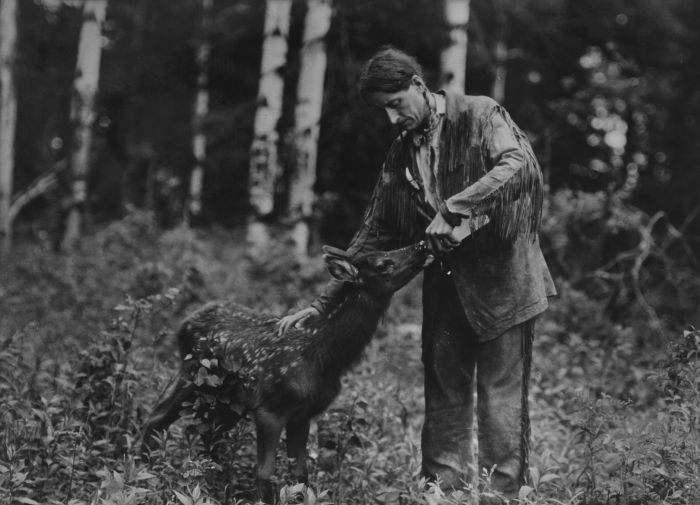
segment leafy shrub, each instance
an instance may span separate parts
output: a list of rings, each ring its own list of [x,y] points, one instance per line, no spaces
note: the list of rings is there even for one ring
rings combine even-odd
[[[244,422],[229,432],[209,431],[198,418],[185,418],[171,427],[147,463],[137,453],[141,422],[180,366],[170,330],[191,306],[214,297],[228,296],[253,307],[281,313],[314,297],[328,278],[321,260],[301,264],[291,258],[284,243],[271,247],[266,258],[249,258],[240,246],[241,232],[171,230],[159,236],[138,220],[115,227],[100,239],[88,238],[84,249],[69,257],[50,257],[34,250],[2,265],[4,295],[0,307],[7,316],[0,327],[0,495],[20,503],[213,503],[250,504],[254,482],[255,449],[251,425]],[[535,347],[531,402],[533,441],[529,484],[520,491],[522,504],[698,504],[700,452],[698,445],[698,331],[689,329],[666,350],[628,321],[634,310],[616,321],[606,309],[611,291],[597,287],[586,276],[590,265],[569,281],[558,280],[559,296],[539,321]],[[420,433],[423,414],[423,392],[420,356],[420,292],[418,279],[398,293],[364,359],[343,380],[343,390],[331,409],[318,418],[310,437],[310,487],[296,485],[284,464],[277,465],[281,502],[422,505],[470,503],[472,489],[444,491],[420,478]],[[585,199],[594,223],[611,223],[599,210],[604,198]],[[650,301],[659,284],[644,276],[639,278]],[[659,269],[659,264],[644,262],[642,271]],[[630,245],[638,244],[639,234],[633,233]],[[24,309],[36,305],[44,314]],[[277,460],[284,461],[282,446]]]
[[[542,226],[542,245],[550,266],[560,282],[566,282],[598,304],[597,321],[604,319],[607,323],[633,327],[640,343],[647,341],[657,343],[668,329],[679,330],[687,320],[698,315],[697,308],[700,297],[700,281],[697,275],[698,262],[682,236],[682,231],[675,228],[662,212],[650,216],[626,202],[617,193],[588,193],[559,190],[548,199]]]

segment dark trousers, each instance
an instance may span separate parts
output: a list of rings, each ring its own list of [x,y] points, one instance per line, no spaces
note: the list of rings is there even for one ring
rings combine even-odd
[[[467,320],[451,276],[435,272],[434,276],[426,272],[426,282],[423,293],[424,312],[423,333],[423,360],[425,371],[425,390],[426,412],[422,435],[423,474],[431,478],[440,477],[444,487],[462,487],[464,482],[471,482],[474,476],[473,435],[475,410],[478,423],[478,467],[480,475],[484,468],[490,472],[493,487],[508,496],[516,496],[519,488],[524,482],[528,464],[529,434],[528,390],[533,332],[534,318],[511,328],[495,339],[481,342]],[[473,388],[476,387],[476,410]]]

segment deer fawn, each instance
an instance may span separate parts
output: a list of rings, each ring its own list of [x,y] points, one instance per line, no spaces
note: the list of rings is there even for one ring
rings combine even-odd
[[[296,459],[292,474],[302,482],[307,482],[306,449],[311,419],[325,410],[339,393],[341,375],[356,360],[370,340],[394,292],[406,284],[433,259],[427,244],[423,241],[417,244],[387,252],[373,252],[352,258],[341,250],[324,246],[324,258],[332,276],[345,282],[340,303],[329,314],[309,320],[303,328],[291,328],[282,336],[277,336],[277,318],[270,318],[236,304],[224,302],[209,303],[185,319],[177,333],[183,364],[179,379],[170,396],[157,405],[143,428],[143,448],[145,453],[155,445],[154,432],[165,429],[179,417],[183,404],[194,405],[202,392],[225,398],[226,418],[221,420],[226,427],[231,427],[249,411],[253,415],[257,441],[257,490],[259,498],[272,504],[275,494],[271,479],[274,473],[276,449],[282,430],[286,428],[288,457]]]

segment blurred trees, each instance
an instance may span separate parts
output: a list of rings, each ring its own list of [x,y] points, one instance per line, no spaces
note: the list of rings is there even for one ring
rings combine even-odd
[[[302,258],[308,254],[311,222],[314,218],[314,209],[316,202],[314,187],[316,179],[319,133],[322,110],[327,62],[326,46],[325,41],[331,22],[332,9],[331,0],[309,0],[305,17],[302,43],[300,49],[300,66],[298,78],[293,130],[292,132],[293,144],[292,148],[294,155],[290,169],[288,216],[294,227],[293,238],[297,255]]]
[[[490,94],[499,64],[507,71],[503,103],[533,140],[552,190],[625,191],[625,198],[650,213],[663,209],[679,229],[696,207],[700,190],[700,146],[696,143],[700,110],[699,39],[693,28],[700,18],[700,6],[684,0],[584,0],[536,0],[491,2],[471,0],[470,9],[466,89],[471,94]],[[96,108],[88,206],[92,220],[114,219],[127,207],[152,207],[166,226],[180,221],[187,197],[192,166],[192,109],[198,81],[197,48],[200,33],[198,1],[120,0],[112,3],[104,31],[102,76]],[[355,227],[388,146],[396,132],[358,99],[356,85],[362,62],[382,44],[393,44],[415,54],[424,66],[429,85],[440,83],[441,53],[450,46],[450,26],[443,9],[437,9],[433,0],[414,0],[408,9],[404,0],[336,0],[326,44],[328,58],[320,122],[317,176],[314,187],[324,240],[343,245]],[[202,221],[229,225],[242,222],[252,207],[248,199],[249,178],[264,34],[265,4],[254,0],[213,0],[210,33],[211,50],[208,76],[209,110],[199,124],[207,139],[206,172],[202,188]],[[70,84],[77,55],[81,1],[44,0],[19,4],[18,112],[15,187],[24,187],[66,155],[70,145],[69,122]],[[305,0],[291,0],[286,64],[273,74],[283,86],[276,128],[284,141],[278,143],[279,170],[293,168],[295,154],[285,140],[293,132],[302,60]],[[47,199],[28,206],[23,223],[40,232],[46,228]],[[288,196],[291,177],[282,177],[272,198],[281,199],[277,219],[293,205]],[[695,247],[700,228],[697,220],[689,222],[685,232]]]
[[[70,103],[70,132],[68,162],[70,173],[71,193],[72,201],[66,218],[65,233],[63,239],[64,246],[72,246],[80,236],[87,201],[88,187],[87,179],[91,163],[90,150],[92,142],[92,129],[95,116],[95,99],[98,89],[102,48],[102,27],[105,22],[108,0],[86,0],[82,7],[82,21],[78,45],[77,59]]]
[[[441,74],[441,85],[461,93],[465,92],[465,79],[468,43],[467,28],[470,15],[470,0],[444,0],[445,16],[449,29],[450,43],[442,50],[440,66]]]
[[[206,136],[203,130],[202,125],[209,110],[209,91],[208,82],[210,53],[211,55],[210,29],[213,4],[213,0],[200,0],[200,28],[195,48],[197,69],[196,92],[193,106],[192,129],[192,152],[194,163],[190,177],[188,206],[184,213],[186,222],[191,218],[198,218],[202,211],[202,190],[206,160]]]
[[[10,209],[11,200],[13,191],[14,151],[16,120],[15,64],[16,52],[17,28],[17,0],[0,0],[0,242],[1,252],[9,250],[12,235]]]
[[[253,211],[253,222],[249,223],[248,239],[252,244],[262,245],[267,242],[267,229],[261,219],[270,216],[275,209],[275,198],[277,183],[282,171],[278,154],[279,140],[278,123],[283,113],[284,79],[284,69],[287,63],[287,55],[289,28],[291,17],[292,0],[266,0],[266,8],[259,87],[254,127],[254,137],[250,154],[250,169],[248,186],[250,203]]]

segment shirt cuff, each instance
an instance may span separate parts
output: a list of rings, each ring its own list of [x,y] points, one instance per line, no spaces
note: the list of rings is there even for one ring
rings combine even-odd
[[[457,226],[461,223],[462,217],[458,214],[450,211],[446,202],[443,201],[438,204],[439,209],[438,209],[440,213],[444,219],[449,225],[453,227]]]

